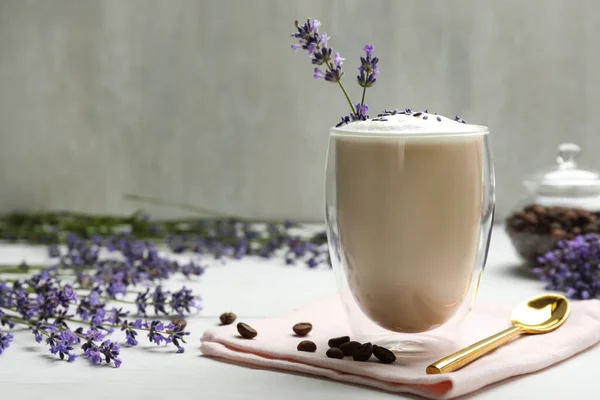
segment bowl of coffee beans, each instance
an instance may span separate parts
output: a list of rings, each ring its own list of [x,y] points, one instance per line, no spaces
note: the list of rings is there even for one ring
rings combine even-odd
[[[596,233],[600,234],[600,173],[578,166],[576,159],[581,150],[576,144],[566,143],[558,147],[557,164],[550,169],[527,178],[524,182],[529,194],[520,202],[506,219],[506,230],[517,252],[529,266],[535,266],[538,257],[553,249],[559,240],[572,239],[581,234]]]

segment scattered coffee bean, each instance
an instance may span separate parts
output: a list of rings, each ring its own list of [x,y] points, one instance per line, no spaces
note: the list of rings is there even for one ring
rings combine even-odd
[[[257,336],[257,331],[253,328],[247,324],[241,322],[237,324],[237,329],[239,333],[243,338],[247,339],[251,339]]]
[[[173,319],[171,322],[175,325],[179,325],[181,330],[183,331],[186,328],[187,324],[186,320],[184,319]]]
[[[236,314],[235,314],[231,312],[226,312],[222,314],[221,313],[220,320],[223,326],[224,325],[229,325],[233,323],[236,319],[237,318]]]
[[[302,323],[298,323],[293,326],[293,330],[297,336],[306,336],[312,329],[312,324],[308,322],[300,322]]]
[[[327,350],[326,355],[327,357],[337,359],[342,359],[344,358],[344,354],[340,349],[336,347],[332,347]]]
[[[361,345],[355,350],[353,354],[353,358],[355,361],[359,361],[363,362],[368,360],[371,356],[373,353],[373,347],[371,343],[368,342]]]
[[[386,364],[393,363],[396,359],[396,358],[395,354],[391,351],[385,348],[375,345],[373,347],[373,355],[382,363]]]
[[[297,349],[298,351],[309,352],[315,352],[317,348],[316,344],[314,342],[307,340],[303,340],[305,341],[302,341],[298,344]]]
[[[352,356],[357,348],[360,347],[361,343],[356,341],[349,341],[339,346],[340,350],[344,353],[345,356]]]
[[[350,337],[348,336],[340,336],[342,337],[338,337],[329,339],[328,343],[329,347],[335,347],[339,348],[341,345],[350,341]]]

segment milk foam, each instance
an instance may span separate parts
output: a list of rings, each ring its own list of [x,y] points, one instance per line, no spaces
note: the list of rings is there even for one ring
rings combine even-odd
[[[387,115],[380,117],[375,117],[365,121],[355,121],[331,130],[343,133],[379,133],[389,135],[418,134],[464,134],[487,133],[487,127],[476,125],[462,123],[440,115],[426,113],[422,113],[417,116],[410,114],[403,114]]]

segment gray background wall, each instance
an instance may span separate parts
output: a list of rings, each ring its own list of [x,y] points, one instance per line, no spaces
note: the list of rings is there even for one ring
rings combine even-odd
[[[178,0],[0,0],[0,212],[18,209],[69,209],[94,212],[128,213],[138,206],[122,200],[123,193],[149,195],[195,204],[245,216],[315,220],[322,217],[323,175],[328,129],[348,109],[336,86],[311,79],[312,67],[305,55],[289,51],[294,19],[317,18],[332,37],[330,44],[346,58],[347,77],[351,79],[363,44],[372,43],[381,59],[380,83],[368,93],[368,103],[376,110],[392,107],[428,108],[450,116],[458,113],[468,121],[489,125],[497,172],[498,216],[503,217],[521,193],[521,175],[554,162],[556,145],[565,140],[583,145],[585,163],[600,168],[596,153],[599,148],[600,58],[598,51],[600,11],[595,0],[384,1]],[[356,98],[359,88],[348,78],[347,84]],[[169,215],[173,212],[149,207],[154,214]]]

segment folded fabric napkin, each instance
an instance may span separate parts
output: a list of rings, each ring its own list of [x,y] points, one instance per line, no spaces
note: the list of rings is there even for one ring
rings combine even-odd
[[[283,317],[251,321],[251,326],[258,331],[258,336],[250,340],[240,338],[235,324],[217,327],[204,333],[201,342],[201,352],[208,356],[225,359],[245,365],[316,375],[340,381],[364,385],[392,392],[414,394],[433,399],[449,399],[472,392],[490,384],[510,377],[537,371],[566,359],[578,353],[600,341],[600,300],[573,302],[571,315],[564,325],[550,333],[538,335],[524,335],[520,337],[458,371],[449,374],[425,375],[425,367],[436,359],[404,364],[397,362],[393,364],[380,364],[373,356],[370,362],[358,362],[348,358],[340,360],[327,358],[325,354],[329,338],[347,335],[352,336],[339,299],[335,296],[323,300]],[[460,346],[465,346],[509,327],[512,309],[479,303],[470,313],[461,328]],[[312,322],[314,330],[305,338],[317,343],[317,351],[313,353],[296,351],[296,346],[302,338],[295,336],[291,329],[294,324],[305,321]]]

